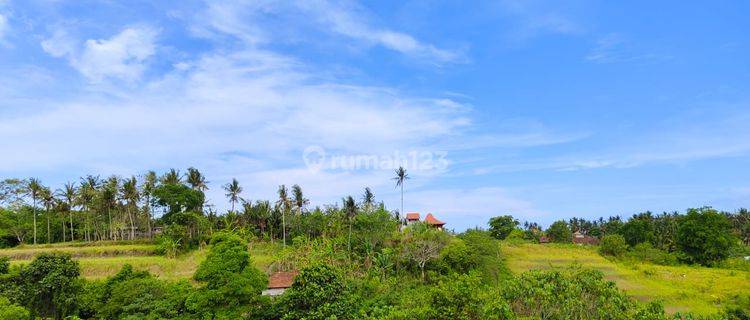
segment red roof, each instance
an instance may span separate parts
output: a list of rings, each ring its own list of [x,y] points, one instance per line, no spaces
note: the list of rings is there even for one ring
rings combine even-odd
[[[277,272],[269,276],[268,289],[286,288],[290,288],[298,272],[295,271],[291,272]]]
[[[416,212],[411,212],[406,214],[406,219],[410,221],[416,221],[420,220],[420,214]]]
[[[444,222],[438,220],[430,213],[429,212],[425,218],[425,222],[431,225],[441,226],[445,224]]]

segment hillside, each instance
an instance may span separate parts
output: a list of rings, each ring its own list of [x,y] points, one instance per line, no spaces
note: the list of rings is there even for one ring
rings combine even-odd
[[[613,281],[630,295],[642,301],[661,300],[668,312],[690,311],[702,314],[708,314],[718,311],[723,300],[732,295],[750,292],[750,272],[744,271],[692,266],[663,266],[641,263],[624,263],[607,260],[597,253],[593,247],[553,244],[512,244],[506,243],[502,248],[508,266],[515,274],[534,269],[552,269],[576,267],[596,269],[604,273],[607,279]]]

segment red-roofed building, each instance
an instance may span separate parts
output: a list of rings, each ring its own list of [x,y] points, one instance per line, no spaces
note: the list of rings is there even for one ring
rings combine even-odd
[[[291,287],[298,273],[296,270],[291,272],[278,272],[274,273],[269,276],[268,288],[261,293],[264,295],[276,296],[285,292],[285,290]]]
[[[406,214],[406,225],[410,225],[420,220],[420,214],[417,212],[410,212]]]
[[[425,223],[431,226],[439,229],[442,230],[442,229],[445,224],[445,223],[435,218],[432,214],[433,213],[428,213],[424,221]]]

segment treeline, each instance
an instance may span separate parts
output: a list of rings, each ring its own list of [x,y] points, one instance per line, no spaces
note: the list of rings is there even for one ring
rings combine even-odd
[[[104,179],[90,175],[56,189],[46,186],[37,178],[0,180],[0,246],[77,241],[127,240],[150,239],[157,235],[166,252],[173,252],[206,244],[213,230],[229,229],[270,241],[286,243],[296,236],[305,235],[313,237],[322,235],[325,228],[344,229],[358,211],[384,210],[382,203],[376,203],[370,189],[366,187],[360,200],[350,196],[343,199],[341,205],[309,209],[309,202],[299,185],[289,188],[282,184],[278,189],[278,199],[253,201],[242,197],[242,187],[236,179],[222,186],[231,209],[220,214],[207,205],[204,192],[209,188],[205,176],[196,168],[189,168],[185,175],[174,169],[160,175],[152,171],[142,175],[125,178],[113,176]]]
[[[521,224],[511,216],[494,217],[490,221],[490,229],[497,238],[504,239],[512,234],[516,237],[537,241],[543,238],[551,242],[570,243],[575,232],[584,237],[600,240],[606,255],[623,256],[628,249],[647,260],[662,264],[674,264],[679,262],[703,264],[709,266],[719,263],[728,257],[750,255],[750,211],[743,208],[733,212],[721,212],[709,207],[687,209],[685,213],[676,212],[657,214],[647,212],[636,214],[628,219],[623,219],[619,216],[591,220],[583,218],[572,218],[567,221],[563,220],[556,221],[543,231],[538,223],[528,222]]]

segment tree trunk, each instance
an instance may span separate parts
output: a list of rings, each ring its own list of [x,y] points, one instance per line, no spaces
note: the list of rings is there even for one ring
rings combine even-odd
[[[32,197],[33,199],[33,242],[36,246],[37,242],[37,226],[36,207],[36,202],[35,197]]]
[[[109,236],[109,240],[112,240],[113,236],[112,221],[111,214],[111,210],[108,206],[107,210],[109,223],[108,226]]]
[[[50,224],[50,216],[49,218],[50,212],[48,207],[46,210],[47,229],[47,243],[48,245],[51,241],[51,236],[50,229],[51,231]]]
[[[133,240],[135,235],[134,234],[134,224],[132,215],[131,210],[132,209],[128,208],[128,214],[130,221],[130,227],[131,225],[130,232],[130,240]]]
[[[286,246],[286,236],[285,219],[285,211],[282,211],[282,228],[283,241],[283,245]]]

